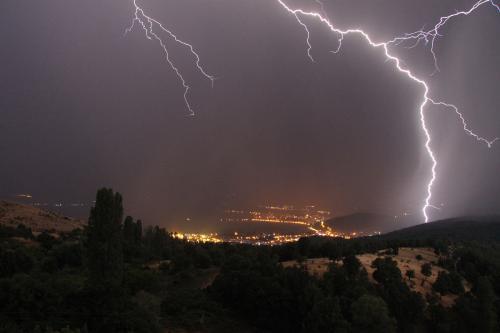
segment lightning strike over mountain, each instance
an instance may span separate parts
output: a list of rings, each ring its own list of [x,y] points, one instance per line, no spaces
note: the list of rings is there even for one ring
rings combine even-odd
[[[466,133],[490,148],[499,138],[489,140],[478,135],[470,130],[464,116],[455,105],[435,99],[431,94],[429,86],[425,80],[416,76],[412,70],[405,65],[401,59],[391,53],[391,47],[401,46],[413,42],[408,48],[413,48],[422,42],[426,45],[430,44],[430,52],[433,58],[435,69],[434,73],[439,71],[437,56],[434,48],[440,34],[440,29],[453,19],[462,16],[466,16],[472,13],[480,7],[489,4],[500,12],[500,7],[492,0],[479,0],[468,10],[458,11],[453,14],[441,17],[436,25],[430,30],[422,29],[387,41],[375,42],[367,31],[357,28],[342,29],[335,26],[327,16],[323,2],[319,0],[314,0],[320,7],[320,12],[308,11],[299,8],[294,10],[282,0],[276,0],[287,12],[293,16],[306,33],[307,56],[313,62],[311,38],[311,33],[303,18],[311,18],[317,20],[338,36],[338,48],[331,53],[338,53],[341,49],[344,38],[349,35],[357,35],[361,37],[373,48],[382,50],[388,62],[392,62],[398,71],[421,87],[423,92],[419,110],[421,126],[425,139],[424,145],[431,163],[431,175],[427,185],[427,194],[422,208],[422,212],[425,222],[429,221],[428,209],[436,207],[432,204],[433,186],[437,177],[436,169],[438,162],[435,154],[431,146],[432,138],[425,115],[427,108],[429,104],[451,110],[458,116]],[[149,40],[157,40],[164,52],[166,60],[179,79],[184,89],[184,98],[185,104],[191,115],[195,114],[187,98],[190,88],[180,70],[171,59],[166,43],[154,30],[158,29],[160,33],[165,33],[178,44],[188,48],[195,59],[195,64],[199,72],[213,83],[215,78],[207,73],[200,63],[200,57],[192,45],[180,39],[160,22],[145,14],[144,10],[137,4],[137,0],[133,0],[134,14],[131,25],[126,30],[126,34],[132,31],[137,24],[140,26]]]
[[[188,48],[190,52],[195,58],[195,64],[199,72],[210,81],[213,87],[215,77],[207,73],[205,69],[201,65],[200,55],[197,53],[192,45],[182,40],[170,30],[165,27],[162,23],[145,14],[144,10],[137,4],[137,0],[133,0],[133,4],[135,8],[131,25],[125,30],[125,35],[131,32],[137,23],[144,31],[146,38],[150,40],[156,40],[160,45],[164,52],[166,61],[179,79],[184,89],[184,94],[183,96],[186,107],[189,111],[189,115],[194,116],[195,113],[190,104],[188,98],[190,87],[179,69],[171,58],[165,41],[152,29],[156,26],[162,32],[167,34],[178,44]]]
[[[431,203],[432,195],[432,189],[437,177],[436,169],[437,167],[437,159],[431,145],[432,138],[426,122],[425,113],[428,104],[445,107],[454,111],[459,117],[462,123],[464,131],[480,142],[484,143],[490,148],[499,138],[488,140],[476,134],[470,130],[463,115],[455,105],[441,101],[437,101],[430,96],[430,88],[426,81],[418,77],[408,68],[403,63],[401,59],[391,53],[390,46],[394,45],[396,46],[408,41],[416,41],[412,48],[419,42],[423,40],[426,44],[430,42],[431,46],[430,50],[434,58],[434,63],[437,72],[439,69],[434,48],[437,37],[441,36],[439,30],[451,19],[460,16],[467,16],[483,5],[490,4],[500,11],[499,6],[495,4],[493,0],[481,0],[477,2],[467,11],[459,11],[448,16],[441,17],[438,23],[431,30],[425,31],[423,29],[385,42],[375,42],[369,34],[363,30],[359,29],[346,29],[344,30],[334,26],[331,22],[324,14],[324,8],[320,0],[315,2],[320,3],[322,13],[308,11],[301,9],[294,9],[290,7],[282,0],[277,0],[284,9],[296,18],[298,22],[306,29],[308,38],[308,46],[310,35],[307,25],[301,19],[301,17],[309,17],[317,20],[328,27],[332,32],[339,35],[339,52],[342,40],[347,35],[360,35],[372,47],[376,49],[382,49],[387,60],[393,63],[398,71],[422,87],[423,91],[422,101],[419,108],[421,126],[425,136],[425,148],[431,161],[431,176],[427,186],[427,193],[422,210],[425,222],[429,221],[428,209],[436,207]],[[310,52],[311,48],[309,45],[308,52],[309,59],[311,57]]]

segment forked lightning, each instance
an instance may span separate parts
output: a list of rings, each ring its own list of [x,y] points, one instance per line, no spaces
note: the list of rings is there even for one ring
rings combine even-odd
[[[143,29],[146,37],[150,40],[156,40],[164,51],[166,61],[179,79],[184,89],[184,101],[190,115],[194,116],[195,113],[190,104],[188,99],[188,95],[190,88],[180,70],[175,64],[171,58],[165,41],[154,30],[156,27],[160,32],[165,33],[178,44],[188,48],[190,52],[195,58],[195,64],[200,73],[210,81],[213,87],[215,77],[207,73],[207,71],[202,67],[200,57],[192,45],[182,40],[170,30],[165,27],[162,23],[145,14],[144,10],[137,4],[137,0],[133,0],[133,4],[135,9],[131,25],[126,29],[125,34],[130,33],[137,24]]]
[[[324,24],[330,31],[338,36],[338,44],[337,49],[331,52],[336,53],[340,51],[344,38],[349,35],[360,35],[372,48],[382,50],[388,61],[392,62],[398,71],[421,87],[423,92],[422,99],[419,109],[421,127],[425,137],[425,148],[431,162],[430,178],[427,184],[427,192],[422,209],[422,214],[426,223],[430,220],[428,210],[435,207],[431,204],[433,186],[436,180],[437,159],[431,145],[432,137],[427,125],[425,114],[426,108],[430,105],[442,107],[453,111],[459,118],[465,132],[490,149],[499,138],[489,140],[474,133],[469,127],[463,115],[455,105],[439,100],[431,94],[429,86],[425,80],[417,76],[405,65],[401,59],[391,53],[391,47],[406,45],[410,48],[414,47],[421,43],[430,44],[430,52],[434,60],[435,72],[439,71],[439,67],[435,47],[436,42],[441,35],[440,30],[451,20],[458,17],[469,15],[484,5],[490,5],[500,13],[500,7],[492,0],[480,0],[467,10],[458,11],[450,15],[441,17],[438,23],[430,30],[423,29],[397,37],[388,41],[378,42],[374,41],[368,32],[357,28],[342,29],[335,26],[327,16],[325,10],[323,2],[319,0],[314,0],[320,7],[320,12],[309,11],[298,8],[292,8],[282,0],[276,0],[284,10],[291,14],[306,33],[306,52],[309,59],[314,62],[312,54],[311,34],[307,24],[303,19],[307,18],[316,19],[319,23]],[[158,42],[164,51],[167,62],[178,77],[184,88],[184,101],[191,115],[195,114],[188,101],[189,86],[179,69],[171,59],[165,41],[154,31],[154,27],[171,37],[178,44],[187,47],[195,59],[195,63],[198,70],[213,83],[214,77],[208,74],[200,64],[200,57],[191,44],[181,40],[170,30],[166,28],[158,21],[146,15],[141,7],[137,4],[137,0],[133,0],[135,11],[131,26],[125,32],[130,32],[138,24],[143,29],[147,38]]]

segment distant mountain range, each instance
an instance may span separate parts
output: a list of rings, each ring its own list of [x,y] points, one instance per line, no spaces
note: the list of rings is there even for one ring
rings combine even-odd
[[[325,223],[336,231],[347,234],[356,233],[360,235],[369,235],[377,233],[384,233],[408,227],[417,223],[411,216],[395,218],[396,217],[387,215],[368,213],[356,213],[349,215],[328,219]]]

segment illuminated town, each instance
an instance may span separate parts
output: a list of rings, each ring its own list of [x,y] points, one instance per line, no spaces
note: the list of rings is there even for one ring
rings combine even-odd
[[[268,204],[246,209],[228,209],[224,211],[219,219],[220,223],[233,226],[238,231],[203,233],[192,232],[186,233],[178,231],[172,233],[173,237],[196,243],[218,243],[222,242],[257,245],[277,245],[290,242],[295,242],[301,238],[314,236],[343,238],[347,239],[371,235],[355,232],[349,234],[336,231],[325,222],[332,217],[331,211],[320,209],[313,205],[301,207],[290,205],[272,205]],[[20,202],[45,209],[49,208],[57,212],[60,208],[81,208],[86,209],[94,204],[94,202],[86,203],[81,202],[65,203],[58,201],[51,203],[36,202],[31,194],[18,194],[13,196]],[[253,223],[298,227],[294,232],[273,230],[264,232],[248,232],[240,231],[238,227],[243,224],[247,225]]]
[[[176,232],[172,234],[173,238],[183,239],[189,242],[202,243],[219,243],[223,242],[256,245],[277,245],[285,243],[297,241],[302,237],[312,236],[313,234],[309,233],[305,234],[289,234],[291,235],[275,233],[264,233],[257,235],[235,233],[227,235],[214,233],[207,234],[193,233],[178,233]]]
[[[314,206],[297,207],[290,205],[275,206],[271,205],[267,205],[265,206],[261,206],[256,209],[248,210],[237,210],[233,209],[224,211],[224,215],[220,220],[221,222],[240,223],[249,223],[253,222],[270,223],[293,224],[308,226],[317,226],[321,227],[323,222],[329,218],[331,214],[331,212],[324,210],[319,210]]]
[[[351,234],[344,234],[336,232],[330,227],[326,225],[325,221],[330,218],[332,212],[325,210],[321,210],[312,205],[303,207],[298,207],[290,205],[265,205],[246,210],[240,209],[229,209],[223,212],[223,216],[219,219],[220,223],[229,224],[234,224],[236,228],[240,224],[260,223],[269,224],[275,224],[303,226],[303,231],[294,233],[290,232],[282,233],[278,232],[248,233],[241,232],[200,234],[202,233],[174,233],[173,236],[177,238],[184,239],[190,242],[212,242],[217,243],[222,242],[246,244],[259,245],[277,245],[296,241],[303,237],[316,236],[350,238],[355,237],[357,233]]]

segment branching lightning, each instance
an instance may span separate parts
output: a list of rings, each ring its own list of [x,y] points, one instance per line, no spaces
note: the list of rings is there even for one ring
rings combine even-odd
[[[330,20],[330,19],[325,9],[325,6],[322,0],[314,0],[320,7],[322,16],[328,20],[329,22]],[[331,52],[335,54],[339,52],[342,47],[343,38],[343,34],[338,34],[338,44],[336,49],[331,51]],[[307,30],[307,25],[306,28]]]
[[[422,212],[425,222],[429,221],[428,209],[437,207],[432,204],[432,190],[437,177],[436,169],[438,164],[436,156],[431,146],[432,138],[431,133],[427,125],[425,114],[428,106],[432,105],[453,111],[459,118],[466,133],[490,149],[499,138],[489,140],[478,135],[470,129],[463,115],[455,105],[438,100],[431,96],[430,88],[426,81],[415,74],[405,65],[401,59],[391,53],[391,47],[404,46],[412,48],[423,42],[429,46],[434,62],[435,70],[433,74],[439,70],[435,46],[438,39],[441,35],[440,31],[450,20],[462,16],[467,16],[483,5],[490,5],[500,12],[500,7],[492,0],[479,0],[468,10],[458,11],[453,14],[441,17],[436,25],[430,30],[421,29],[387,41],[379,42],[374,41],[368,33],[358,28],[342,29],[333,25],[326,13],[323,2],[319,0],[314,0],[320,7],[320,12],[308,11],[299,8],[294,10],[282,0],[276,0],[287,12],[293,16],[306,33],[307,56],[313,62],[311,38],[311,34],[307,24],[303,19],[308,18],[314,19],[327,27],[330,31],[338,36],[338,47],[332,53],[338,53],[341,49],[344,38],[350,35],[356,35],[362,37],[372,48],[382,50],[388,62],[392,62],[398,71],[421,87],[423,92],[419,110],[421,126],[425,139],[424,146],[431,162],[430,178],[427,184],[427,192],[422,209]],[[144,10],[137,4],[137,0],[132,0],[135,10],[131,25],[127,28],[125,33],[131,32],[137,24],[141,27],[148,39],[157,41],[163,50],[167,62],[179,79],[184,89],[184,98],[185,104],[191,115],[195,115],[188,99],[190,87],[179,69],[172,60],[167,49],[166,43],[158,33],[166,34],[179,45],[187,47],[195,59],[195,64],[199,72],[213,83],[215,78],[207,73],[201,65],[200,57],[192,45],[180,39],[170,30],[166,28],[160,22],[145,14]],[[157,34],[154,29],[160,30]]]
[[[499,138],[491,140],[486,139],[476,134],[470,130],[463,115],[455,105],[441,101],[437,101],[430,96],[430,89],[426,81],[418,77],[408,68],[403,63],[401,59],[391,53],[390,47],[394,45],[396,46],[409,41],[416,41],[411,47],[416,46],[419,42],[424,41],[427,45],[430,41],[430,51],[433,57],[436,71],[439,71],[437,57],[434,48],[437,37],[441,36],[439,32],[442,27],[450,20],[459,16],[467,16],[483,5],[490,4],[500,11],[499,6],[495,4],[493,0],[481,0],[477,2],[467,11],[459,11],[448,16],[441,17],[438,23],[430,30],[426,31],[422,29],[416,32],[404,35],[403,37],[398,37],[392,40],[383,42],[375,42],[368,33],[360,29],[347,29],[343,30],[334,26],[324,13],[324,7],[321,0],[315,0],[321,7],[321,13],[300,9],[293,9],[286,4],[283,0],[277,0],[282,7],[296,18],[299,23],[306,29],[308,39],[307,40],[309,47],[307,51],[309,58],[312,58],[311,53],[311,47],[309,42],[310,34],[308,27],[300,18],[303,17],[309,17],[317,20],[328,27],[331,31],[339,36],[339,51],[342,45],[341,43],[345,36],[350,35],[360,35],[372,47],[378,49],[382,49],[387,60],[393,63],[397,70],[422,87],[423,91],[422,101],[419,108],[421,126],[425,136],[425,148],[431,161],[431,176],[427,186],[427,193],[422,210],[425,222],[429,221],[428,209],[436,207],[431,203],[432,195],[432,189],[437,177],[436,169],[437,167],[437,160],[434,152],[431,147],[432,136],[426,122],[425,113],[428,104],[445,107],[452,110],[457,114],[461,121],[465,132],[480,142],[485,144],[490,148]]]
[[[152,40],[156,40],[164,51],[166,61],[179,79],[184,89],[184,94],[183,96],[185,104],[191,116],[195,115],[194,111],[191,106],[188,99],[188,95],[190,88],[180,70],[175,64],[171,58],[165,41],[154,31],[154,27],[158,28],[161,32],[165,33],[178,44],[188,48],[190,52],[195,58],[195,64],[199,72],[210,81],[213,87],[215,77],[207,73],[207,71],[202,67],[200,57],[192,45],[182,40],[170,30],[165,27],[162,23],[145,14],[144,10],[137,4],[137,0],[133,0],[133,4],[135,8],[134,15],[131,25],[126,29],[125,34],[130,33],[138,23],[143,30],[147,39]]]
[[[424,41],[426,45],[430,43],[430,51],[433,57],[435,70],[432,74],[440,71],[438,63],[437,56],[434,49],[436,41],[438,37],[442,36],[439,31],[448,21],[454,18],[461,16],[466,16],[470,14],[474,11],[481,6],[486,4],[490,4],[496,8],[500,12],[500,7],[492,0],[480,0],[473,5],[470,9],[463,11],[456,11],[456,13],[446,16],[441,17],[439,21],[432,29],[428,30],[421,29],[412,33],[408,33],[401,37],[397,37],[386,43],[390,44],[394,44],[398,45],[410,41],[414,41],[414,44],[410,48],[417,46],[420,42]]]

